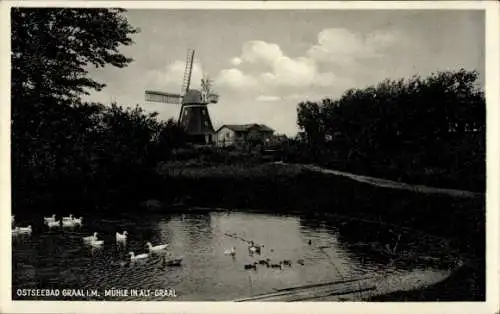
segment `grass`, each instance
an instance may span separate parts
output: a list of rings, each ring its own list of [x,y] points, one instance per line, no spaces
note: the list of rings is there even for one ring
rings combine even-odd
[[[280,177],[285,177],[289,178],[310,172],[297,165],[288,165],[285,167],[279,164],[269,163],[246,163],[224,164],[218,164],[200,165],[194,162],[190,163],[182,162],[168,162],[159,165],[157,171],[162,177],[179,178],[191,178],[195,179],[200,178],[233,178],[244,179],[261,178],[270,179]]]
[[[385,295],[381,295],[370,298],[366,301],[446,301],[450,302],[455,301],[485,301],[485,275],[484,271],[485,267],[484,263],[468,264],[455,270],[448,278],[441,282],[428,287],[409,291],[403,291],[391,293]]]

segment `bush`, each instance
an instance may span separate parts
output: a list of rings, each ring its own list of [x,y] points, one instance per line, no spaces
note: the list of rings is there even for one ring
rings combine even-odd
[[[121,199],[126,195],[133,199],[139,199],[150,192],[149,185],[155,175],[154,168],[157,162],[165,157],[162,152],[170,150],[177,144],[167,141],[164,135],[174,131],[172,120],[165,123],[157,120],[155,113],[146,114],[140,107],[124,108],[115,104],[108,106],[92,103],[75,104],[71,106],[46,103],[39,108],[39,114],[31,119],[33,125],[44,126],[43,132],[33,132],[23,123],[24,119],[20,117],[14,121],[12,144],[13,163],[12,170],[13,202],[16,208],[29,207],[51,203],[51,206],[74,206],[67,203],[96,204],[102,202]]]

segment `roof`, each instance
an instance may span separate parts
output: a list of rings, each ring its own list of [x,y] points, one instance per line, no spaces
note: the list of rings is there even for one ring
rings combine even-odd
[[[200,104],[204,103],[201,91],[193,89],[190,89],[184,96],[182,102],[182,104]]]
[[[245,132],[249,132],[251,128],[252,129],[257,129],[262,132],[273,132],[275,131],[271,128],[263,124],[259,124],[253,123],[255,124],[241,124],[243,125],[228,124],[222,125],[217,131],[217,132],[224,128],[226,128],[230,129],[234,131]]]

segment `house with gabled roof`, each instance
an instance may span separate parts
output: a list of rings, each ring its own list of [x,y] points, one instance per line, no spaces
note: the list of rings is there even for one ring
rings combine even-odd
[[[255,124],[244,124],[240,125],[232,124],[226,124],[221,126],[216,132],[216,145],[220,147],[225,147],[235,145],[235,146],[242,145],[264,143],[272,137],[274,133],[273,129],[263,124],[253,123]]]

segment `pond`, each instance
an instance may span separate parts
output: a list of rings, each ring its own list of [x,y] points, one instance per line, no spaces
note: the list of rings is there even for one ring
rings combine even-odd
[[[327,221],[293,215],[279,215],[260,213],[218,211],[166,214],[152,214],[138,210],[135,214],[85,216],[82,227],[49,230],[43,223],[42,217],[19,217],[17,224],[23,226],[29,224],[33,226],[33,234],[26,236],[13,236],[12,276],[12,296],[14,300],[162,300],[185,301],[227,301],[296,286],[384,274],[404,277],[410,274],[416,274],[420,281],[443,279],[449,271],[441,265],[430,266],[411,259],[412,263],[396,263],[385,256],[379,256],[366,248],[377,243],[390,249],[397,245],[398,252],[410,246],[417,247],[431,255],[430,251],[443,252],[434,241],[419,244],[405,234],[395,240],[386,227],[378,227],[372,230],[370,226],[345,220]],[[134,263],[123,263],[130,260],[129,251],[138,254],[148,252],[145,244],[149,241],[154,245],[169,244],[165,252]],[[95,295],[79,297],[62,296],[61,289],[91,289],[97,291]],[[26,296],[26,289],[59,289],[59,296]],[[289,259],[292,265],[284,265],[280,268],[257,264],[256,269],[245,269],[245,265],[269,258],[272,265]],[[91,234],[98,231],[98,238],[104,241],[102,248],[93,248],[84,244],[83,237]],[[166,253],[183,258],[181,266],[167,266],[162,258]],[[127,244],[117,244],[115,234],[126,230],[128,234]],[[260,255],[249,251],[249,240],[263,246]],[[151,295],[133,296],[131,290],[122,289],[147,289]],[[105,296],[105,289],[115,289],[121,296]],[[234,257],[224,253],[233,247],[235,252]],[[19,296],[18,291],[24,291],[24,296]],[[168,290],[169,296],[160,293]]]

